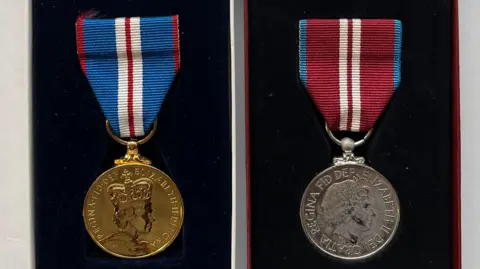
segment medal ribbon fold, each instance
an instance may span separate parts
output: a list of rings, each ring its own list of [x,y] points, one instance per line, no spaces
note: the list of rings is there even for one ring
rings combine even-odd
[[[77,51],[82,69],[87,78],[114,133],[122,138],[137,137],[143,136],[149,132],[180,66],[178,16],[142,18],[138,17],[105,19],[89,18],[81,16],[77,19],[76,28]]]
[[[331,131],[343,131],[362,132],[370,130],[382,113],[400,83],[402,26],[400,21],[391,19],[304,19],[299,22],[299,70],[301,82],[324,117]]]

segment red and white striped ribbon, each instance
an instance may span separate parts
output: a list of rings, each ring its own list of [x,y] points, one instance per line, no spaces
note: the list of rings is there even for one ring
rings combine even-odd
[[[401,24],[398,20],[372,20],[350,19],[327,20],[317,19],[300,20],[300,28],[299,65],[301,80],[317,106],[325,118],[330,129],[335,130],[359,132],[360,131],[368,131],[374,124],[383,111],[400,81]]]

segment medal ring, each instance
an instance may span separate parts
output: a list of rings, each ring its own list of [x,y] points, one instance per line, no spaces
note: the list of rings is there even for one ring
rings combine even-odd
[[[325,122],[325,129],[328,135],[337,145],[342,146],[342,141],[335,137],[329,128],[327,122]],[[356,147],[363,145],[368,138],[372,135],[373,129],[374,128],[370,129],[364,137],[363,139],[359,140],[354,142],[353,146]]]
[[[106,128],[108,133],[114,140],[123,145],[127,145],[129,141],[123,139],[116,135],[113,131],[107,119],[106,121]],[[140,145],[145,143],[152,138],[157,128],[157,119],[155,119],[151,130],[145,137],[140,140],[136,141],[136,143]]]

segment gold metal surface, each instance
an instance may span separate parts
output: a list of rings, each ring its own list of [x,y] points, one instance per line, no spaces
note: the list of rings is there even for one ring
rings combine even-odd
[[[106,122],[106,128],[108,133],[114,140],[123,145],[128,145],[128,142],[131,142],[121,138],[114,134],[113,130],[112,129],[107,119]],[[152,129],[143,139],[136,141],[138,145],[141,145],[145,143],[152,138],[157,128],[157,120],[155,119],[153,123]]]
[[[118,142],[127,146],[127,152],[122,158],[115,160],[115,166],[98,177],[91,186],[85,198],[83,210],[83,216],[87,232],[95,243],[106,252],[118,257],[127,258],[142,258],[154,255],[164,250],[175,240],[181,229],[184,216],[184,210],[182,198],[176,185],[170,177],[157,168],[150,166],[151,161],[140,155],[137,146],[146,142],[154,135],[157,125],[155,121],[151,132],[141,140],[126,141],[113,134],[107,120],[106,124],[108,133]]]
[[[184,213],[183,202],[178,189],[173,181],[163,172],[151,166],[134,162],[115,166],[98,177],[89,189],[84,202],[83,215],[86,228],[94,242],[105,251],[115,256],[126,258],[143,258],[159,253],[168,247],[179,234],[183,221]]]
[[[132,163],[140,163],[148,165],[152,164],[151,163],[151,161],[144,157],[139,154],[138,147],[138,142],[134,141],[128,141],[127,144],[127,153],[121,158],[114,161],[115,164],[118,165]]]

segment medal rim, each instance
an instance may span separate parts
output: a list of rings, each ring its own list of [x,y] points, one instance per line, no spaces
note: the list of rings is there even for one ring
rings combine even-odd
[[[175,241],[183,227],[184,215],[184,206],[183,199],[176,183],[164,172],[157,168],[153,166],[134,162],[136,163],[132,163],[117,165],[107,170],[97,177],[90,186],[85,196],[84,201],[82,212],[82,216],[84,221],[85,228],[90,237],[95,243],[98,246],[104,251],[112,255],[120,258],[133,259],[139,259],[148,257],[153,256],[163,251],[167,248]],[[180,204],[179,224],[172,235],[170,239],[160,248],[145,255],[137,256],[127,256],[113,252],[105,247],[97,241],[92,233],[88,228],[88,225],[85,212],[86,206],[88,203],[88,198],[90,191],[97,181],[99,181],[104,175],[117,168],[125,167],[127,166],[140,166],[147,167],[150,169],[154,169],[165,177],[169,179],[177,191]]]
[[[303,193],[300,205],[300,222],[303,230],[310,243],[323,253],[335,258],[342,260],[355,261],[364,260],[370,258],[385,249],[391,242],[396,236],[397,231],[399,226],[401,217],[400,202],[396,190],[390,182],[384,175],[368,165],[359,163],[345,163],[343,164],[333,165],[325,169],[314,177],[307,185]],[[331,253],[327,251],[322,247],[317,244],[311,237],[304,224],[303,211],[304,201],[306,198],[308,188],[319,176],[332,170],[344,166],[351,166],[351,165],[369,169],[381,175],[386,181],[393,191],[393,194],[396,199],[397,203],[397,207],[396,212],[398,217],[396,219],[395,224],[392,230],[392,235],[386,240],[384,244],[375,250],[367,254],[361,256],[353,257],[346,257]]]

